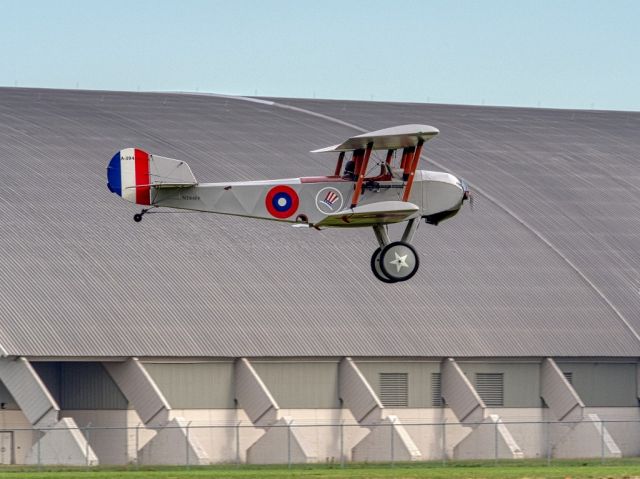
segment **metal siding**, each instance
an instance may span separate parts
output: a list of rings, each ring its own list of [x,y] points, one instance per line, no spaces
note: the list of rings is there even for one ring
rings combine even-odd
[[[61,362],[39,362],[35,361],[30,363],[48,390],[51,395],[57,403],[60,403],[61,387]]]
[[[458,360],[457,363],[463,371],[472,382],[478,373],[500,373],[504,375],[504,407],[517,407],[522,408],[537,407],[541,407],[540,394],[540,366],[538,362],[533,363],[527,362],[471,362]]]
[[[81,362],[65,362],[60,364],[61,368],[61,377],[60,408],[64,410],[117,410],[128,409],[128,401],[104,368],[101,363]]]
[[[237,399],[239,406],[243,408],[252,422],[255,423],[268,414],[278,410],[279,406],[247,358],[241,358],[235,362],[234,370],[235,386],[235,398]]]
[[[59,407],[27,360],[23,358],[19,358],[15,360],[0,359],[0,380],[15,399],[22,412],[32,424],[36,424],[39,420],[47,415],[51,411],[58,411]]]
[[[137,359],[132,359],[125,362],[116,362],[102,363],[105,368],[127,399],[133,406],[144,423],[147,423],[153,420],[155,416],[164,411],[168,411],[171,407],[153,381],[142,364]]]
[[[572,372],[572,385],[584,403],[588,407],[638,407],[636,379],[636,363],[606,363],[602,362],[592,363],[565,362],[560,360],[555,360],[562,371]]]
[[[0,402],[1,404],[0,408],[10,410],[19,409],[18,405],[13,397],[0,380]]]
[[[253,360],[252,365],[259,375],[281,408],[341,408],[338,393],[338,361],[326,362],[305,361],[287,362]]]
[[[624,321],[640,326],[640,295],[636,294],[640,265],[640,220],[637,187],[637,152],[640,148],[640,113],[600,112],[362,102],[285,100],[276,104],[202,95],[64,91],[0,88],[0,199],[3,203],[2,220],[3,271],[0,281],[0,310],[4,311],[0,343],[10,354],[37,356],[198,357],[283,356],[640,356],[640,342]],[[427,120],[442,132],[425,150],[431,169],[446,168],[470,181],[476,200],[474,213],[465,207],[456,218],[416,236],[415,247],[430,259],[399,295],[388,295],[388,286],[372,279],[368,259],[375,246],[370,229],[318,232],[297,230],[275,223],[204,214],[154,215],[137,225],[130,219],[135,208],[106,190],[105,166],[117,148],[134,145],[154,153],[187,161],[200,182],[325,174],[332,171],[334,159],[307,153],[312,148],[333,144],[365,130]],[[149,287],[149,264],[160,268],[162,278]],[[282,106],[287,102],[329,116],[322,117]]]
[[[457,364],[455,360],[451,359],[447,359],[442,362],[441,367],[441,378],[442,396],[447,406],[451,408],[460,422],[477,422],[484,419],[484,413],[485,405],[475,390],[472,384]]]
[[[431,361],[373,361],[357,360],[356,362],[360,370],[377,394],[380,395],[381,389],[379,378],[380,373],[404,373],[408,374],[408,407],[414,408],[427,407],[432,407],[431,394],[431,374],[440,370],[440,363]]]
[[[144,362],[145,367],[171,406],[176,409],[232,409],[236,407],[233,395],[233,362],[163,363]]]
[[[579,415],[581,416],[584,405],[580,397],[562,373],[560,369],[553,359],[547,358],[542,363],[540,371],[541,381],[540,395],[551,410],[557,420],[562,420],[572,411],[579,411]]]
[[[51,394],[58,403],[61,409],[128,409],[128,404],[127,400],[101,364],[97,362],[58,362],[49,361],[45,362],[31,362],[34,368]]]
[[[374,410],[381,410],[383,406],[372,387],[351,358],[344,358],[339,365],[339,394],[344,404],[352,413],[356,420],[360,422],[368,416]]]

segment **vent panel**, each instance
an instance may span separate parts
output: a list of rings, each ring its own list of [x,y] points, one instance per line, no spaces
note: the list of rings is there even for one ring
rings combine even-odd
[[[431,373],[431,405],[434,407],[443,407],[444,403],[442,399],[441,382],[441,373]]]
[[[491,407],[500,407],[504,405],[504,377],[503,373],[476,373],[476,389],[486,406]]]
[[[573,384],[572,379],[573,381],[573,373],[571,372],[563,372],[563,374],[566,379],[571,385]]]
[[[380,400],[385,407],[408,407],[408,373],[380,373],[379,377],[380,389]]]

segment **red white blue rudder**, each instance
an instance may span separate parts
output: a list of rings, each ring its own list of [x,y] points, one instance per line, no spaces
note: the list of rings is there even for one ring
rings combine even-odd
[[[120,151],[113,156],[107,168],[107,177],[108,181],[107,185],[110,191],[131,202],[143,205],[150,205],[151,201],[150,194],[151,187],[149,161],[149,154],[142,150],[132,148],[128,148]]]
[[[194,186],[197,182],[188,165],[183,161],[152,155],[140,149],[128,148],[120,151],[113,156],[107,168],[107,185],[110,191],[120,196],[128,201],[142,205],[151,205],[153,188],[185,187]]]

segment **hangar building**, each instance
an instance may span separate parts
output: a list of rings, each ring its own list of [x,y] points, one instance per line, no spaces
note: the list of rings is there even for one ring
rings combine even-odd
[[[210,95],[0,88],[0,417],[0,463],[180,463],[401,460],[480,457],[640,456],[639,366],[640,348],[640,113],[340,101],[246,98]],[[368,269],[376,243],[371,230],[301,230],[282,224],[215,215],[171,213],[147,215],[140,224],[131,219],[137,209],[106,190],[105,166],[116,150],[133,145],[155,154],[187,161],[200,182],[322,175],[332,170],[334,159],[308,153],[362,132],[410,122],[439,127],[441,134],[425,146],[421,168],[450,171],[470,182],[476,204],[438,227],[422,224],[414,241],[423,261],[417,275],[408,282],[389,285],[378,282]]]

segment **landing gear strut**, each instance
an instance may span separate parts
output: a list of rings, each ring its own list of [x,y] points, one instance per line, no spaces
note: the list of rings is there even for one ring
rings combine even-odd
[[[377,225],[373,227],[375,233],[379,243],[380,247],[374,251],[371,260],[371,268],[374,276],[381,281],[387,283],[394,283],[408,280],[415,275],[419,267],[420,262],[417,252],[410,243],[417,228],[418,224],[418,219],[411,219],[408,223],[403,234],[401,241],[390,242],[387,231],[384,225]]]

